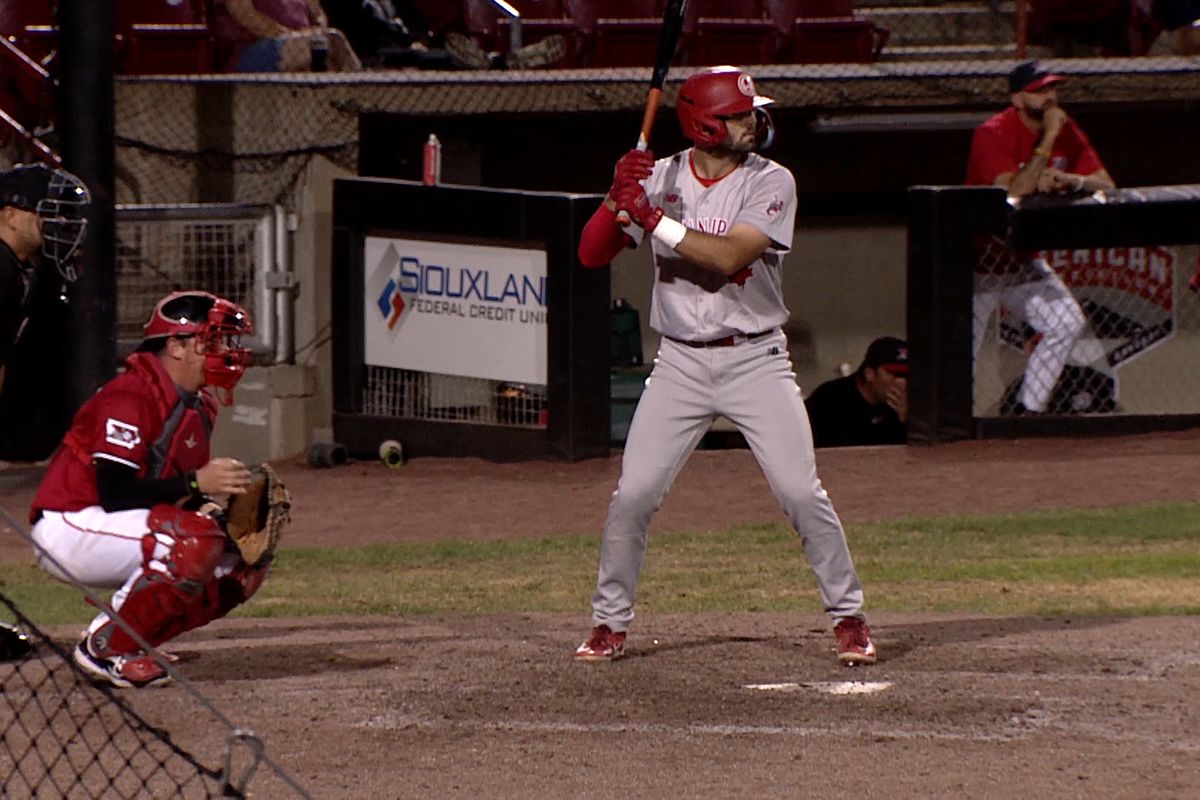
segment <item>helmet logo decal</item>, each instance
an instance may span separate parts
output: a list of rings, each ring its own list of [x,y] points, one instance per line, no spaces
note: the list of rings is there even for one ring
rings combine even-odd
[[[752,77],[747,73],[741,73],[737,80],[737,86],[739,91],[744,95],[755,98],[756,92]]]

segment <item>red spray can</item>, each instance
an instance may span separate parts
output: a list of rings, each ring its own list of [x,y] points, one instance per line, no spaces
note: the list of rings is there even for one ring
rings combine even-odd
[[[441,167],[441,144],[436,134],[431,134],[424,146],[423,161],[423,184],[428,185],[436,185],[440,183]]]

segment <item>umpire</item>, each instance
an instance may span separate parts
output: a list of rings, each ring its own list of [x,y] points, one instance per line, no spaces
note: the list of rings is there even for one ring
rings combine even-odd
[[[55,267],[65,281],[74,281],[75,273],[70,262],[82,239],[86,225],[84,217],[90,198],[81,181],[70,173],[39,164],[19,165],[0,175],[0,389],[3,388],[5,366],[30,317],[39,273]]]

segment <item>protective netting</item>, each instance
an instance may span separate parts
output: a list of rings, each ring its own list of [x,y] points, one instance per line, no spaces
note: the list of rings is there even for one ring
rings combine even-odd
[[[235,725],[156,649],[119,617],[108,603],[76,580],[69,581],[90,604],[101,609],[172,676],[192,713],[172,715],[183,727],[175,733],[148,722],[125,692],[168,692],[172,689],[119,689],[89,677],[77,663],[72,652],[78,641],[76,632],[56,637],[44,630],[0,587],[0,616],[14,620],[13,628],[25,636],[24,646],[13,647],[13,636],[0,635],[0,795],[6,798],[45,798],[246,797],[252,778],[266,796],[307,798],[311,795],[266,753],[265,745],[252,731]],[[176,741],[200,730],[212,731],[225,740],[224,752],[207,762]],[[71,576],[71,572],[40,546],[9,512],[0,508],[0,523],[24,538],[43,563],[53,566],[57,574]]]
[[[570,114],[574,112],[638,111],[644,104],[649,68],[513,71],[382,71],[361,73],[123,78],[117,84],[118,203],[242,202],[269,203],[284,200],[310,160],[320,155],[353,172],[357,164],[359,114],[386,111],[419,117],[478,116],[483,125],[488,114]],[[775,98],[778,106],[834,113],[933,110],[994,109],[1009,104],[1005,78],[1014,63],[1010,59],[822,65],[766,65],[752,68],[760,91]],[[1200,100],[1200,60],[1165,57],[1134,59],[1075,59],[1052,62],[1053,70],[1072,79],[1061,89],[1065,104],[1158,100],[1172,102]],[[696,68],[678,68],[670,73],[664,103],[668,109],[674,101],[675,86]]]
[[[0,784],[5,798],[177,797],[182,798],[227,797],[221,771],[207,766],[174,742],[169,732],[150,724],[112,689],[89,682],[74,664],[67,649],[31,622],[2,590],[0,600],[29,639],[30,655],[0,664]]]
[[[974,410],[977,417],[1044,413],[1062,415],[1098,413],[1162,414],[1195,413],[1200,384],[1188,365],[1200,357],[1200,298],[1192,281],[1200,266],[1200,247],[1154,245],[1027,251],[1010,250],[998,237],[980,238],[975,273],[973,346],[975,354]],[[1196,237],[1195,231],[1180,233],[1180,238]]]

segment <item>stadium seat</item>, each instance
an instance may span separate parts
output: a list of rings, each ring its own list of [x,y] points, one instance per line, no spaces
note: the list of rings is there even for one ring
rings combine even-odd
[[[149,74],[200,74],[213,72],[214,48],[210,31],[207,25],[195,24],[132,24],[118,35],[123,38],[117,50],[118,66],[119,73],[128,75]]]
[[[590,66],[605,67],[640,66],[651,67],[655,60],[662,24],[663,0],[596,0],[590,4],[592,43]],[[674,63],[680,63],[682,54],[688,49],[692,32],[686,23]],[[695,16],[689,13],[689,19]]]
[[[766,0],[766,13],[776,26],[782,40],[776,58],[781,63],[870,63],[877,59],[891,32],[866,19],[855,16],[851,0]]]
[[[689,22],[687,26],[691,35],[685,60],[689,65],[706,66],[725,64],[768,64],[775,61],[777,32],[774,23],[766,17],[761,0],[748,0],[734,5],[724,0],[692,0],[688,7]]]
[[[0,0],[0,34],[26,53],[32,60],[42,63],[49,55],[53,48],[53,39],[43,32],[52,29],[55,22],[53,0]]]

